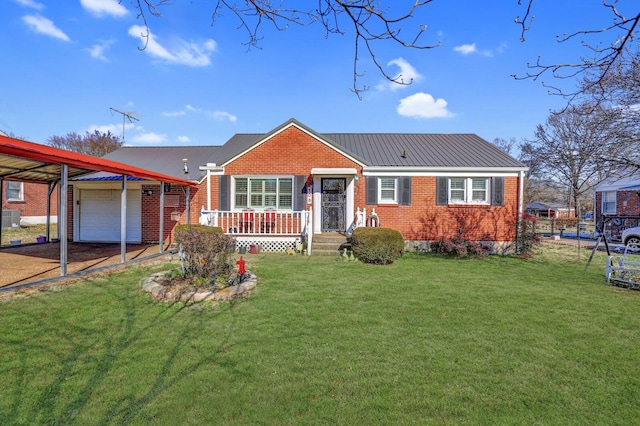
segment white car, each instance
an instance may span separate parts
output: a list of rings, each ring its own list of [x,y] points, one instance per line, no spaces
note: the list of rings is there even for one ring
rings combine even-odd
[[[636,227],[630,228],[624,230],[621,235],[621,238],[624,245],[626,245],[630,243],[639,244],[640,244],[640,226]]]

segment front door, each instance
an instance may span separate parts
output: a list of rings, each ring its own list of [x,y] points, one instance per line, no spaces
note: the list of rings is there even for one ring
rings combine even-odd
[[[346,182],[346,178],[321,178],[322,194],[322,232],[345,232],[345,210],[346,198],[345,194]]]

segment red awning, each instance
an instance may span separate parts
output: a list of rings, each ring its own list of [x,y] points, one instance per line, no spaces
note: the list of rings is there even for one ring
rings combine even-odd
[[[0,135],[0,177],[8,180],[27,181],[43,183],[59,181],[61,174],[61,165],[68,165],[68,178],[73,178],[98,171],[107,172],[185,186],[197,186],[197,183],[110,160],[30,142]]]

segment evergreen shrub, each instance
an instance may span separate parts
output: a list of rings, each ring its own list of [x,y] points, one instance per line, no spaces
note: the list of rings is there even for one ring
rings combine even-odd
[[[359,227],[354,230],[351,237],[351,244],[353,253],[356,258],[366,263],[379,264],[390,264],[394,261],[402,256],[404,252],[404,239],[399,231],[390,228],[368,227]]]

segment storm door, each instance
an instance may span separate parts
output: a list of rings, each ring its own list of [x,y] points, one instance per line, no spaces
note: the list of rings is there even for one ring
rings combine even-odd
[[[346,178],[321,178],[322,196],[322,232],[344,232],[345,228],[346,194],[345,196]]]

